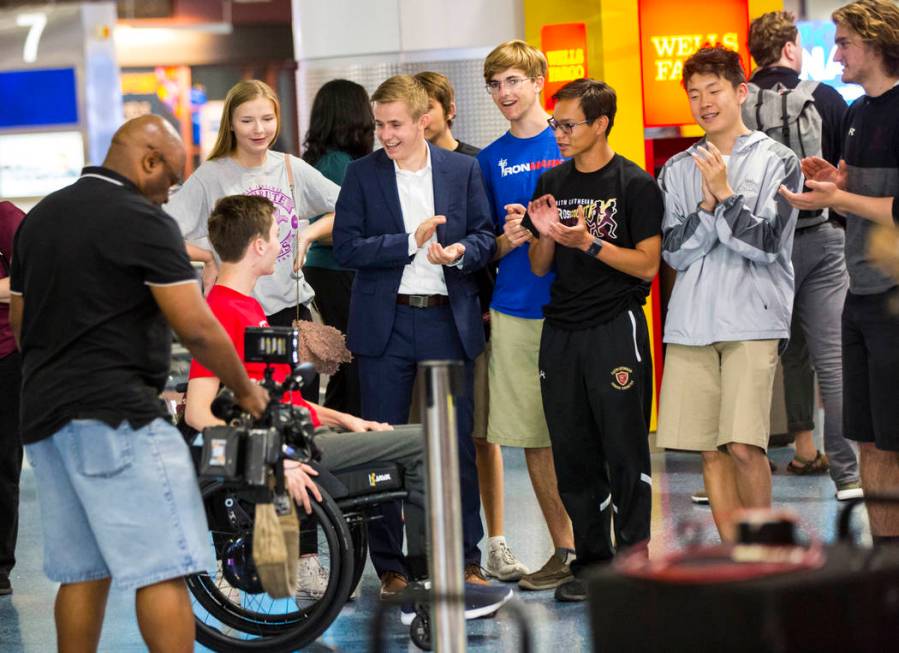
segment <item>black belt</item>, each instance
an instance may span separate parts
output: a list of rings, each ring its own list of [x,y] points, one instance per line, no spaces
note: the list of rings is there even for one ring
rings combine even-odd
[[[449,300],[447,295],[437,294],[430,295],[398,294],[396,303],[400,305],[407,305],[414,308],[428,308],[438,306],[449,305]]]

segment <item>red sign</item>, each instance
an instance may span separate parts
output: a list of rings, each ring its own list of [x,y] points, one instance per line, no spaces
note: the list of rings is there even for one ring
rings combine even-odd
[[[668,0],[640,0],[641,63],[644,115],[644,126],[651,127],[692,124],[693,120],[682,84],[682,67],[685,60],[703,46],[719,44],[737,51],[741,56],[745,70],[749,72],[750,58],[748,50],[748,0],[718,0],[712,3],[705,0],[681,0],[675,3]]]
[[[544,107],[550,111],[554,105],[552,95],[570,81],[587,77],[586,25],[582,23],[569,23],[567,24],[546,25],[541,28],[541,48],[547,59],[548,69],[544,87]]]

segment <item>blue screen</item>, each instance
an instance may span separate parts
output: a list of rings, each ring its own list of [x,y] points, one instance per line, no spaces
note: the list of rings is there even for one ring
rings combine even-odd
[[[832,86],[842,94],[848,104],[865,92],[860,85],[853,84],[846,84],[841,81],[842,65],[833,60],[835,49],[834,41],[835,35],[835,25],[831,20],[797,21],[797,27],[800,33],[803,52],[803,67],[801,78],[823,82]]]
[[[62,69],[52,69],[0,72],[0,128],[25,128],[60,125],[78,124],[78,111],[75,70],[71,68]]]

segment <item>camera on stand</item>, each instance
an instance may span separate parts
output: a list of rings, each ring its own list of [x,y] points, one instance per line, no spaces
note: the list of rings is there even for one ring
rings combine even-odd
[[[309,411],[304,407],[282,402],[283,395],[288,392],[298,391],[313,380],[317,373],[311,364],[299,364],[299,335],[297,330],[289,327],[247,327],[244,336],[244,358],[246,362],[264,363],[266,367],[262,384],[269,392],[271,399],[265,412],[259,419],[255,419],[238,407],[231,392],[224,389],[213,402],[212,411],[215,416],[225,421],[226,425],[205,428],[203,432],[203,445],[199,469],[199,478],[243,485],[262,487],[268,483],[268,470],[279,471],[277,463],[287,458],[303,461],[319,458],[313,439],[314,428]],[[281,384],[274,380],[277,365],[286,365],[289,371]]]

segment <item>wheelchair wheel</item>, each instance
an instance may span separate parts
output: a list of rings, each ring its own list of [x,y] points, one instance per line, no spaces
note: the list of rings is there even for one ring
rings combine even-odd
[[[292,651],[309,644],[322,634],[338,616],[350,593],[354,572],[354,554],[351,533],[341,512],[334,501],[322,490],[322,503],[312,501],[313,512],[318,524],[320,562],[329,571],[326,590],[321,598],[305,600],[299,598],[273,599],[263,592],[250,574],[235,573],[235,552],[252,535],[252,521],[255,505],[246,495],[226,489],[217,483],[206,483],[201,486],[210,527],[211,545],[215,549],[216,568],[208,573],[189,576],[186,580],[193,599],[197,641],[212,650],[226,653],[244,651]]]

